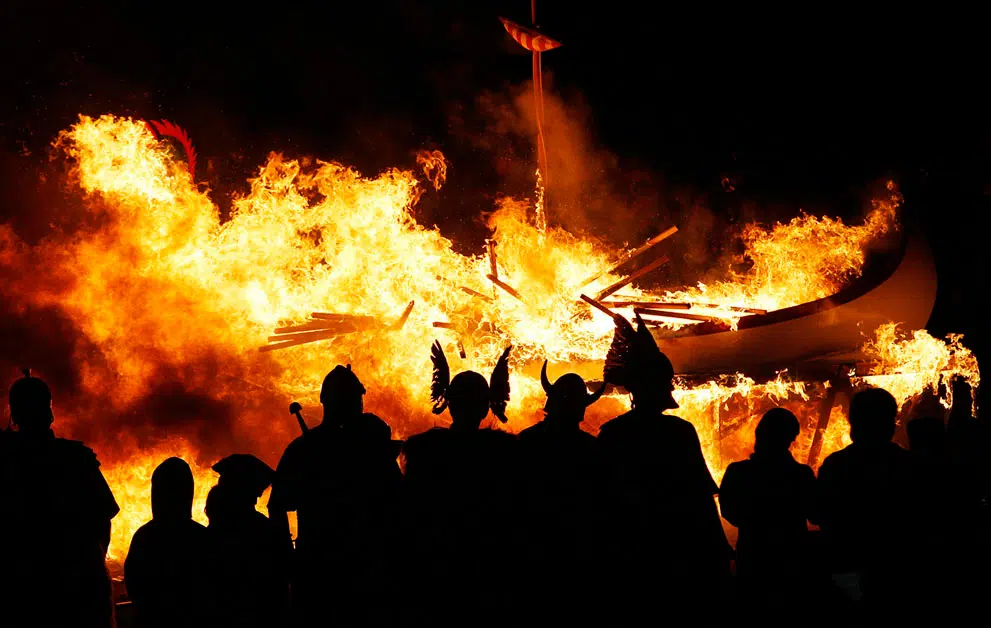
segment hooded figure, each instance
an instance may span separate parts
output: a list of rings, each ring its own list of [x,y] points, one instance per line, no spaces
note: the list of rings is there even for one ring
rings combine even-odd
[[[409,531],[404,537],[413,540],[411,561],[417,570],[406,589],[411,625],[463,626],[468,616],[472,625],[507,621],[511,595],[503,591],[494,597],[484,583],[505,581],[512,564],[513,533],[519,522],[513,515],[513,498],[516,486],[515,436],[497,429],[478,429],[490,410],[501,422],[506,422],[505,409],[509,399],[508,348],[501,354],[488,383],[480,374],[467,370],[450,379],[449,366],[439,343],[434,343],[431,354],[434,367],[431,391],[435,415],[449,409],[452,427],[436,427],[410,438],[403,449],[406,467],[403,511]],[[437,595],[436,583],[443,583],[445,595]]]
[[[1,548],[0,575],[4,583],[0,596],[0,624],[6,626],[41,625],[108,626],[112,623],[111,582],[105,566],[111,522],[120,510],[103,475],[95,453],[80,442],[55,437],[52,427],[54,420],[52,391],[46,383],[25,370],[24,375],[8,389],[11,423],[15,430],[5,433],[0,444],[0,530],[5,547]]]
[[[125,584],[134,608],[135,625],[142,628],[176,626],[214,626],[211,614],[213,598],[210,579],[210,545],[207,530],[192,518],[194,480],[189,465],[179,457],[165,459],[153,472],[151,482],[152,519],[137,530],[131,542],[125,565]]]
[[[296,574],[293,586],[294,605],[303,624],[360,623],[369,615],[382,613],[390,596],[386,584],[393,568],[386,562],[391,553],[388,543],[391,538],[402,475],[398,465],[398,448],[392,440],[390,426],[376,415],[364,411],[365,388],[350,366],[337,365],[325,378],[320,393],[324,421],[290,443],[276,469],[268,506],[269,516],[278,526],[285,542],[289,542],[288,511],[297,512]]]
[[[584,380],[574,372],[562,375],[552,383],[548,377],[546,360],[541,370],[542,386],[547,395],[544,420],[520,432],[519,438],[524,470],[523,477],[525,504],[524,520],[530,523],[523,543],[526,548],[523,573],[530,581],[523,589],[530,594],[527,605],[536,623],[584,625],[589,615],[586,586],[597,577],[586,534],[590,528],[597,529],[594,519],[598,511],[597,486],[600,474],[596,464],[596,438],[580,428],[586,409],[600,398],[606,387],[605,382],[594,392],[590,393]]]
[[[679,406],[672,396],[674,370],[669,359],[659,350],[654,338],[638,315],[636,331],[627,320],[617,315],[615,335],[605,362],[604,379],[631,392],[633,410],[602,425],[598,438],[608,499],[606,557],[614,563],[610,572],[624,575],[615,581],[617,599],[630,599],[622,610],[632,613],[623,620],[635,624],[656,604],[656,596],[660,594],[671,607],[685,610],[719,602],[727,583],[731,550],[723,531],[714,498],[718,488],[706,464],[698,435],[692,423],[663,413]]]
[[[206,513],[210,520],[209,530],[215,553],[217,602],[221,625],[248,627],[255,626],[282,626],[288,618],[290,549],[273,524],[255,508],[256,503],[273,479],[274,471],[260,459],[248,454],[233,454],[215,464],[212,469],[220,474],[218,484],[212,488],[207,498]]]

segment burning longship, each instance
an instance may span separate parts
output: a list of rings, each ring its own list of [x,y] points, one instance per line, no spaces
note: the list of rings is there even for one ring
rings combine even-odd
[[[978,385],[977,361],[956,336],[940,341],[921,331],[931,308],[936,283],[924,244],[897,220],[900,198],[892,185],[859,225],[806,215],[768,228],[751,224],[741,233],[752,268],[725,280],[671,292],[635,287],[665,262],[663,241],[678,234],[674,227],[628,252],[533,220],[529,202],[505,198],[486,218],[492,237],[487,251],[461,256],[441,233],[416,221],[416,200],[428,189],[441,189],[445,164],[437,152],[419,158],[427,181],[398,168],[371,178],[341,164],[270,156],[226,220],[177,155],[145,123],[109,116],[81,119],[56,141],[72,162],[72,187],[80,192],[80,226],[68,236],[60,231],[31,246],[6,226],[0,227],[0,260],[5,293],[21,312],[56,312],[69,361],[34,368],[67,371],[74,391],[55,400],[60,432],[85,440],[96,450],[124,510],[115,521],[111,557],[122,559],[133,531],[151,516],[147,482],[155,465],[168,455],[184,455],[197,475],[197,517],[214,476],[210,464],[233,451],[253,452],[273,464],[299,428],[284,412],[294,398],[314,409],[321,379],[335,363],[351,363],[367,387],[366,406],[392,424],[395,438],[404,438],[444,419],[430,413],[430,345],[439,339],[455,370],[489,371],[507,345],[513,345],[508,429],[517,431],[539,420],[543,400],[538,365],[549,358],[552,379],[568,368],[596,380],[613,334],[612,316],[643,315],[682,376],[676,396],[682,416],[696,424],[713,474],[750,451],[753,421],[770,406],[787,405],[807,424],[795,452],[806,457],[817,432],[822,456],[844,444],[846,433],[842,404],[823,406],[828,380],[840,370],[856,384],[881,382],[905,405],[929,394],[949,404],[946,380],[957,374]],[[627,397],[617,389],[588,409],[589,431],[628,408]]]

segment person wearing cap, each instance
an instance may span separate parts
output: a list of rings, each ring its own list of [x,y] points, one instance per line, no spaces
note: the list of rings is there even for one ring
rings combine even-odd
[[[194,478],[188,463],[177,457],[171,457],[160,463],[151,476],[152,520],[141,526],[132,538],[125,563],[125,585],[133,607],[136,628],[170,628],[175,626],[204,627],[216,625],[213,582],[209,576],[211,565],[211,545],[207,528],[192,519],[192,507],[194,492]]]
[[[817,520],[815,509],[815,475],[810,467],[795,460],[789,449],[801,431],[795,414],[784,408],[773,408],[764,414],[756,428],[753,452],[748,459],[731,463],[724,474],[719,495],[720,508],[724,518],[738,529],[736,572],[740,593],[740,606],[744,616],[754,621],[776,625],[791,621],[800,609],[806,608],[814,601],[809,596],[816,584],[810,579],[812,546],[807,522]]]
[[[7,599],[0,607],[0,626],[26,625],[37,626],[110,626],[112,622],[111,582],[104,562],[110,539],[111,521],[120,510],[101,471],[96,454],[80,442],[56,437],[52,428],[54,421],[51,390],[44,381],[25,370],[25,376],[14,383],[9,390],[10,418],[14,431],[6,436],[0,468],[0,518],[3,522],[5,546],[0,564],[0,576]]]
[[[206,513],[209,519],[208,530],[214,553],[214,581],[217,591],[218,625],[244,628],[262,627],[275,628],[288,624],[291,548],[271,521],[256,509],[257,501],[271,484],[275,472],[257,457],[247,454],[234,454],[219,461],[212,469],[220,475],[217,485],[210,490],[206,503]]]
[[[290,443],[277,465],[268,506],[269,516],[285,539],[289,539],[288,512],[297,512],[296,569],[293,584],[293,604],[303,623],[316,625],[334,621],[345,623],[362,623],[369,616],[384,612],[389,595],[385,584],[390,576],[388,540],[393,523],[402,476],[398,463],[398,449],[391,437],[391,427],[380,418],[364,411],[365,388],[350,367],[337,365],[325,378],[320,393],[324,421]]]
[[[520,432],[519,438],[524,468],[525,520],[530,523],[524,543],[526,547],[525,570],[531,584],[527,589],[532,592],[529,614],[539,616],[539,623],[580,624],[586,617],[585,585],[594,578],[586,534],[596,510],[596,486],[599,474],[596,464],[596,438],[581,428],[587,408],[597,401],[605,390],[605,383],[591,393],[582,377],[574,373],[563,374],[552,383],[548,377],[546,360],[541,370],[541,384],[547,396],[544,419]]]
[[[704,458],[698,435],[692,423],[665,413],[679,407],[673,396],[674,365],[659,349],[649,329],[638,315],[636,331],[626,318],[617,317],[615,335],[605,361],[604,380],[626,390],[631,396],[632,410],[602,425],[597,441],[604,468],[607,521],[603,547],[613,573],[617,573],[613,592],[620,624],[641,624],[643,614],[656,607],[658,594],[669,612],[696,612],[705,605],[711,616],[718,616],[727,593],[730,575],[731,548],[724,533],[714,497],[718,489]]]

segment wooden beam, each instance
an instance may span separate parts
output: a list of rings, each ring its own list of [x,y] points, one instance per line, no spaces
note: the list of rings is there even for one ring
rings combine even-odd
[[[320,320],[345,321],[366,322],[375,320],[375,318],[367,315],[341,314],[339,313],[313,312],[311,314],[311,318]]]
[[[691,305],[701,308],[718,309],[758,315],[767,314],[767,310],[763,309],[738,306],[729,306],[707,303],[695,303]]]
[[[640,301],[603,301],[602,305],[611,308],[630,308],[628,307],[656,308],[668,310],[684,310],[691,309],[692,304],[686,303],[658,302]]]
[[[462,286],[458,288],[468,294],[474,297],[479,298],[488,302],[492,302],[493,300],[492,298],[486,295],[469,288]]]
[[[270,337],[270,341],[274,338],[281,341],[266,345],[259,348],[259,352],[267,352],[333,338],[342,334],[332,331],[327,331],[323,332],[315,332],[311,334],[295,334],[277,337]]]
[[[517,299],[523,301],[521,295],[512,287],[502,281],[497,277],[491,274],[487,274],[487,278],[491,281],[497,286],[505,291]]]
[[[391,330],[398,330],[402,328],[407,320],[416,302],[412,300],[410,302],[404,310],[399,319],[392,325]]]
[[[598,273],[589,278],[581,284],[581,287],[586,286],[602,276],[613,272],[621,266],[649,250],[657,244],[666,239],[678,231],[677,227],[673,226],[648,241],[643,245],[625,256],[619,261],[612,265],[609,269]]]
[[[581,294],[580,299],[595,308],[607,315],[614,320],[620,316],[613,312],[594,299],[590,298],[583,294]]]
[[[342,321],[319,320],[291,326],[277,327],[273,332],[278,334],[304,332],[308,331],[331,330],[336,330],[345,325],[351,327],[355,327],[350,323],[346,323]]]
[[[611,285],[602,291],[596,296],[596,300],[599,301],[657,268],[670,260],[665,256],[657,259],[625,278]]]
[[[642,316],[666,317],[703,322],[728,322],[725,318],[713,316],[694,314],[686,312],[668,311],[656,309],[639,308],[635,308],[634,312]]]

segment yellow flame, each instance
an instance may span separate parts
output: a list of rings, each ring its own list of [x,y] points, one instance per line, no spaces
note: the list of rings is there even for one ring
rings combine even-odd
[[[962,345],[962,335],[952,333],[943,341],[933,337],[923,330],[916,330],[909,333],[899,331],[897,323],[889,323],[878,328],[873,338],[866,343],[865,352],[875,360],[871,368],[871,375],[865,378],[873,385],[887,389],[902,404],[926,390],[938,394],[942,384],[946,389],[941,401],[947,409],[953,402],[951,381],[955,376],[964,379],[971,387],[973,397],[972,404],[976,404],[976,391],[980,384],[980,375],[977,360],[972,351]]]
[[[433,184],[434,189],[439,191],[446,181],[447,171],[447,162],[440,150],[436,150],[430,151],[425,150],[417,152],[416,160],[423,170],[425,178]]]
[[[802,215],[785,224],[777,223],[771,229],[755,224],[748,224],[741,233],[745,249],[744,258],[753,264],[745,274],[728,269],[729,279],[708,284],[701,282],[692,289],[666,292],[661,296],[667,301],[691,303],[699,313],[723,319],[735,325],[743,314],[735,308],[749,308],[766,311],[777,310],[830,296],[862,273],[867,246],[890,231],[898,228],[897,215],[902,199],[893,182],[888,182],[888,197],[872,201],[873,206],[862,225],[848,226],[841,219]],[[667,320],[668,326],[677,327],[685,325],[687,321]]]
[[[429,413],[430,342],[440,338],[454,372],[470,368],[487,374],[506,344],[512,344],[510,430],[518,430],[538,420],[544,397],[532,362],[548,358],[555,364],[600,364],[612,338],[613,323],[576,301],[583,288],[593,294],[621,278],[608,273],[586,287],[581,284],[625,254],[530,218],[530,205],[506,197],[486,219],[498,246],[498,276],[521,296],[496,288],[496,299],[480,298],[463,289],[493,295],[488,257],[459,254],[439,231],[417,224],[411,211],[423,188],[410,171],[390,170],[369,178],[339,163],[295,160],[272,153],[224,222],[208,196],[140,122],[120,117],[82,118],[57,141],[74,160],[77,183],[89,198],[90,226],[70,241],[52,241],[41,253],[70,280],[64,290],[24,296],[60,307],[97,349],[99,362],[116,375],[111,383],[93,359],[81,357],[82,391],[108,403],[103,412],[121,412],[154,388],[163,365],[189,389],[237,404],[237,435],[272,462],[291,435],[286,419],[273,419],[272,400],[314,402],[321,378],[336,363],[353,363],[369,391],[365,404],[391,423],[396,438],[404,438],[439,420]],[[750,224],[742,233],[753,270],[721,282],[651,295],[630,286],[624,291],[639,296],[711,304],[713,314],[730,320],[742,315],[728,306],[772,310],[827,296],[860,274],[869,243],[895,227],[900,198],[892,185],[889,196],[877,202],[863,225],[849,227],[838,220],[805,216],[768,228]],[[819,401],[805,383],[792,381],[785,372],[765,385],[738,374],[678,388],[679,414],[697,426],[710,467],[718,478],[727,463],[749,454],[754,423],[769,406],[788,405],[807,425],[794,450],[807,452]],[[150,472],[167,455],[180,455],[192,464],[197,480],[197,513],[214,476],[200,446],[174,438],[151,443],[109,437],[94,444],[125,512],[115,521],[111,556],[121,558],[135,529],[150,517],[148,495]],[[906,345],[881,329],[873,346],[879,357],[878,376],[895,377],[889,384],[902,399],[933,386],[933,372],[965,372],[977,383],[977,365],[954,337],[944,344],[918,335]],[[263,354],[258,351],[276,326],[305,321],[315,311],[368,315],[387,325],[397,319],[411,300],[416,304],[402,328],[359,333]],[[588,429],[629,408],[627,399],[614,395],[589,408]],[[436,150],[417,159],[435,189],[443,182],[447,164]],[[822,457],[845,443],[845,417],[835,408]],[[258,390],[257,399],[239,400],[217,382],[222,375]],[[66,419],[80,424],[100,419],[83,413]],[[16,248],[4,236],[4,260]],[[538,214],[542,209],[542,188],[538,185]]]

